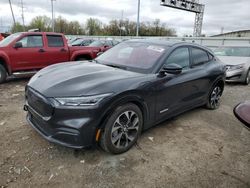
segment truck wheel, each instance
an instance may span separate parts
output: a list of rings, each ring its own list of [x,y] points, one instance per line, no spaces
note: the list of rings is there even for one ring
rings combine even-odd
[[[89,59],[85,57],[84,57],[80,57],[75,60],[77,61],[84,61]]]
[[[7,73],[5,69],[1,64],[0,67],[0,84],[5,82],[7,77]]]

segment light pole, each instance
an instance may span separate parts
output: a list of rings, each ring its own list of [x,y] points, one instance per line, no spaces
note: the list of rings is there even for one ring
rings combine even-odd
[[[12,7],[11,0],[9,0],[9,3],[11,11],[14,24],[14,31],[16,27],[15,15],[14,17],[14,15]]]
[[[137,17],[137,23],[136,32],[136,36],[139,36],[139,32],[140,22],[140,0],[138,0],[138,4]]]
[[[52,30],[54,33],[54,4],[53,6],[54,1],[57,1],[55,0],[51,0],[52,16]]]

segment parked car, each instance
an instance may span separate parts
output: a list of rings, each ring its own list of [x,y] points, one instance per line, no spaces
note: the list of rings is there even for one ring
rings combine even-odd
[[[71,46],[88,46],[95,40],[91,39],[79,38],[70,43]]]
[[[214,53],[218,56],[221,61],[226,64],[227,68],[226,77],[226,81],[229,82],[240,82],[245,84],[248,85],[250,81],[250,46],[248,47],[244,47],[226,46],[222,46],[224,47],[215,48],[213,49]]]
[[[102,48],[103,53],[105,51],[106,51],[119,43],[118,41],[112,40],[96,40],[94,41],[90,44],[88,45],[91,47],[98,47]]]
[[[245,125],[248,130],[250,130],[250,101],[247,101],[243,102],[237,105],[234,109],[234,113],[237,118]]]
[[[90,60],[96,57],[99,52],[106,51],[101,47],[69,47],[63,34],[47,32],[24,32],[22,33],[16,33],[6,38],[0,42],[0,83],[3,83],[6,79],[8,75],[21,76],[28,75],[32,75],[40,69],[52,64],[69,61],[82,60]]]
[[[204,105],[210,109],[218,109],[224,87],[225,67],[209,49],[192,43],[174,42],[168,42],[157,40],[131,40],[119,44],[101,55],[91,62],[79,63],[81,62],[59,64],[50,66],[40,71],[32,77],[26,88],[26,104],[24,108],[27,112],[27,122],[46,139],[52,142],[73,148],[84,148],[99,143],[104,150],[115,154],[125,152],[135,144],[141,132],[165,120],[192,109]]]

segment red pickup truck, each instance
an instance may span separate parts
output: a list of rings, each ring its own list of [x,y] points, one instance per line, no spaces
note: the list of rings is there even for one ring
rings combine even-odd
[[[0,42],[0,83],[5,82],[6,78],[11,75],[18,76],[31,75],[40,69],[52,64],[63,62],[71,61],[84,60],[90,60],[95,58],[99,52],[103,52],[110,48],[110,46],[96,47],[80,47],[68,46],[67,41],[64,35],[59,33],[45,32],[24,32],[20,33],[16,33],[11,35]]]

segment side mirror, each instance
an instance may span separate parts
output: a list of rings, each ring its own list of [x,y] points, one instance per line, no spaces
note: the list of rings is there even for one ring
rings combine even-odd
[[[104,48],[109,48],[109,46],[108,45],[104,45]]]
[[[22,48],[23,47],[22,42],[16,42],[14,46],[14,48]]]
[[[164,65],[161,71],[159,72],[164,74],[166,73],[173,74],[180,74],[182,71],[182,67],[180,65],[176,64],[170,64],[168,65]]]

